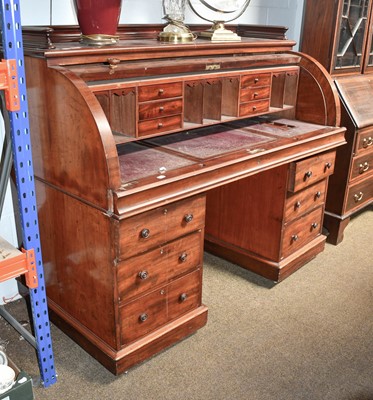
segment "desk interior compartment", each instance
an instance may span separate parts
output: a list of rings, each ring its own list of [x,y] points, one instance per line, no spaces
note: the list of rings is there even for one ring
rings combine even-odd
[[[106,116],[114,134],[117,133],[131,137],[136,137],[136,88],[122,88],[124,89],[110,90],[106,90],[95,92],[96,97],[100,104]]]

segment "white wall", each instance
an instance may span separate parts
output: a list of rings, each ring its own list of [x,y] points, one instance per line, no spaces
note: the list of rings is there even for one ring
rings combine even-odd
[[[288,26],[287,38],[299,41],[304,0],[252,0],[247,10],[236,22],[244,24],[263,24]],[[74,11],[73,0],[20,0],[22,25],[61,25],[78,24]],[[120,24],[132,24],[163,23],[163,13],[162,0],[123,0]],[[12,203],[9,190],[8,189],[4,211],[0,221],[0,235],[17,247],[17,242]],[[18,291],[14,280],[0,284],[0,305],[4,299],[11,299]],[[185,23],[195,23],[206,22],[201,20],[187,7]],[[0,124],[0,144],[3,140],[3,129]]]

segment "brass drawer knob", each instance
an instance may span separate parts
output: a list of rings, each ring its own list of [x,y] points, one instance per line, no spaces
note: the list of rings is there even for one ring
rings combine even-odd
[[[160,108],[159,106],[159,111],[162,112],[164,111],[164,107],[162,105]]]
[[[256,98],[257,98],[259,94],[256,92],[254,92],[253,97]]]
[[[366,148],[372,145],[373,143],[373,138],[371,137],[367,137],[369,138],[364,138],[363,141],[363,148]]]
[[[148,271],[144,270],[146,271],[141,271],[138,273],[138,277],[142,280],[146,280],[149,276]]]
[[[158,128],[162,128],[163,127],[163,123],[158,123]]]
[[[182,293],[179,298],[180,302],[185,302],[187,300],[188,296],[186,293]]]
[[[144,313],[142,313],[139,317],[140,322],[145,322],[148,318],[148,314]]]
[[[165,94],[164,93],[164,89],[159,89],[158,91],[159,95]]]
[[[315,195],[316,200],[317,199],[321,197],[321,192],[319,191],[317,191]]]
[[[312,229],[316,229],[318,227],[318,223],[315,222],[311,224]]]
[[[292,234],[291,240],[292,238],[292,242],[296,242],[299,238],[299,236],[295,234],[293,236]]]
[[[190,223],[193,219],[193,214],[187,214],[184,216],[184,220],[186,223]]]
[[[370,166],[368,162],[365,162],[359,165],[359,174],[361,174],[367,171],[368,171]]]
[[[305,174],[305,180],[312,177],[313,174],[312,171],[307,171]]]
[[[254,81],[254,83],[258,83],[259,82],[259,78],[255,78]]]
[[[325,170],[330,169],[332,167],[332,163],[331,162],[327,162],[326,164],[325,162]]]
[[[140,234],[142,238],[146,239],[147,238],[150,236],[150,230],[148,229],[143,229]]]
[[[186,262],[187,258],[188,258],[188,254],[185,252],[183,253],[179,256],[180,263],[181,262]]]
[[[109,64],[110,74],[114,73],[114,71],[120,63],[120,60],[115,58],[108,58],[107,61]]]
[[[359,192],[359,193],[354,195],[354,200],[356,203],[360,202],[363,198],[363,192]]]
[[[299,201],[298,200],[295,204],[295,209],[299,209],[301,206],[301,202]]]

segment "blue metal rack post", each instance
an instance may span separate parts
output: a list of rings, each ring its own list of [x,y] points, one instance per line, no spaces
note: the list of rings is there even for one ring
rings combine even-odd
[[[2,38],[4,58],[8,60],[15,60],[16,64],[18,80],[18,98],[12,100],[19,101],[20,111],[9,111],[9,115],[13,158],[18,196],[18,204],[20,211],[22,230],[23,246],[26,250],[34,248],[38,283],[37,289],[30,289],[30,296],[35,337],[35,344],[39,365],[42,384],[47,387],[56,382],[56,374],[55,370],[49,319],[46,296],[38,222],[32,159],[31,144],[29,132],[28,105],[27,100],[24,63],[22,33],[19,0],[1,0],[1,10]]]

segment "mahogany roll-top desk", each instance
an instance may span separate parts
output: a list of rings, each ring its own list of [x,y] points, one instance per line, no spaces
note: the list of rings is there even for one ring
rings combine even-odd
[[[285,29],[236,26],[241,42],[215,43],[199,39],[187,44],[162,43],[156,40],[162,26],[133,26],[119,28],[120,43],[107,47],[87,47],[79,43],[79,30],[72,27],[24,28],[25,64],[41,239],[48,301],[52,320],[113,373],[118,374],[196,331],[207,322],[207,308],[202,302],[203,248],[274,281],[280,281],[322,251],[325,243],[322,227],[328,176],[333,173],[335,148],[344,144],[344,129],[339,127],[340,111],[338,98],[329,76],[317,62],[303,54],[292,52],[293,42],[285,38]]]

